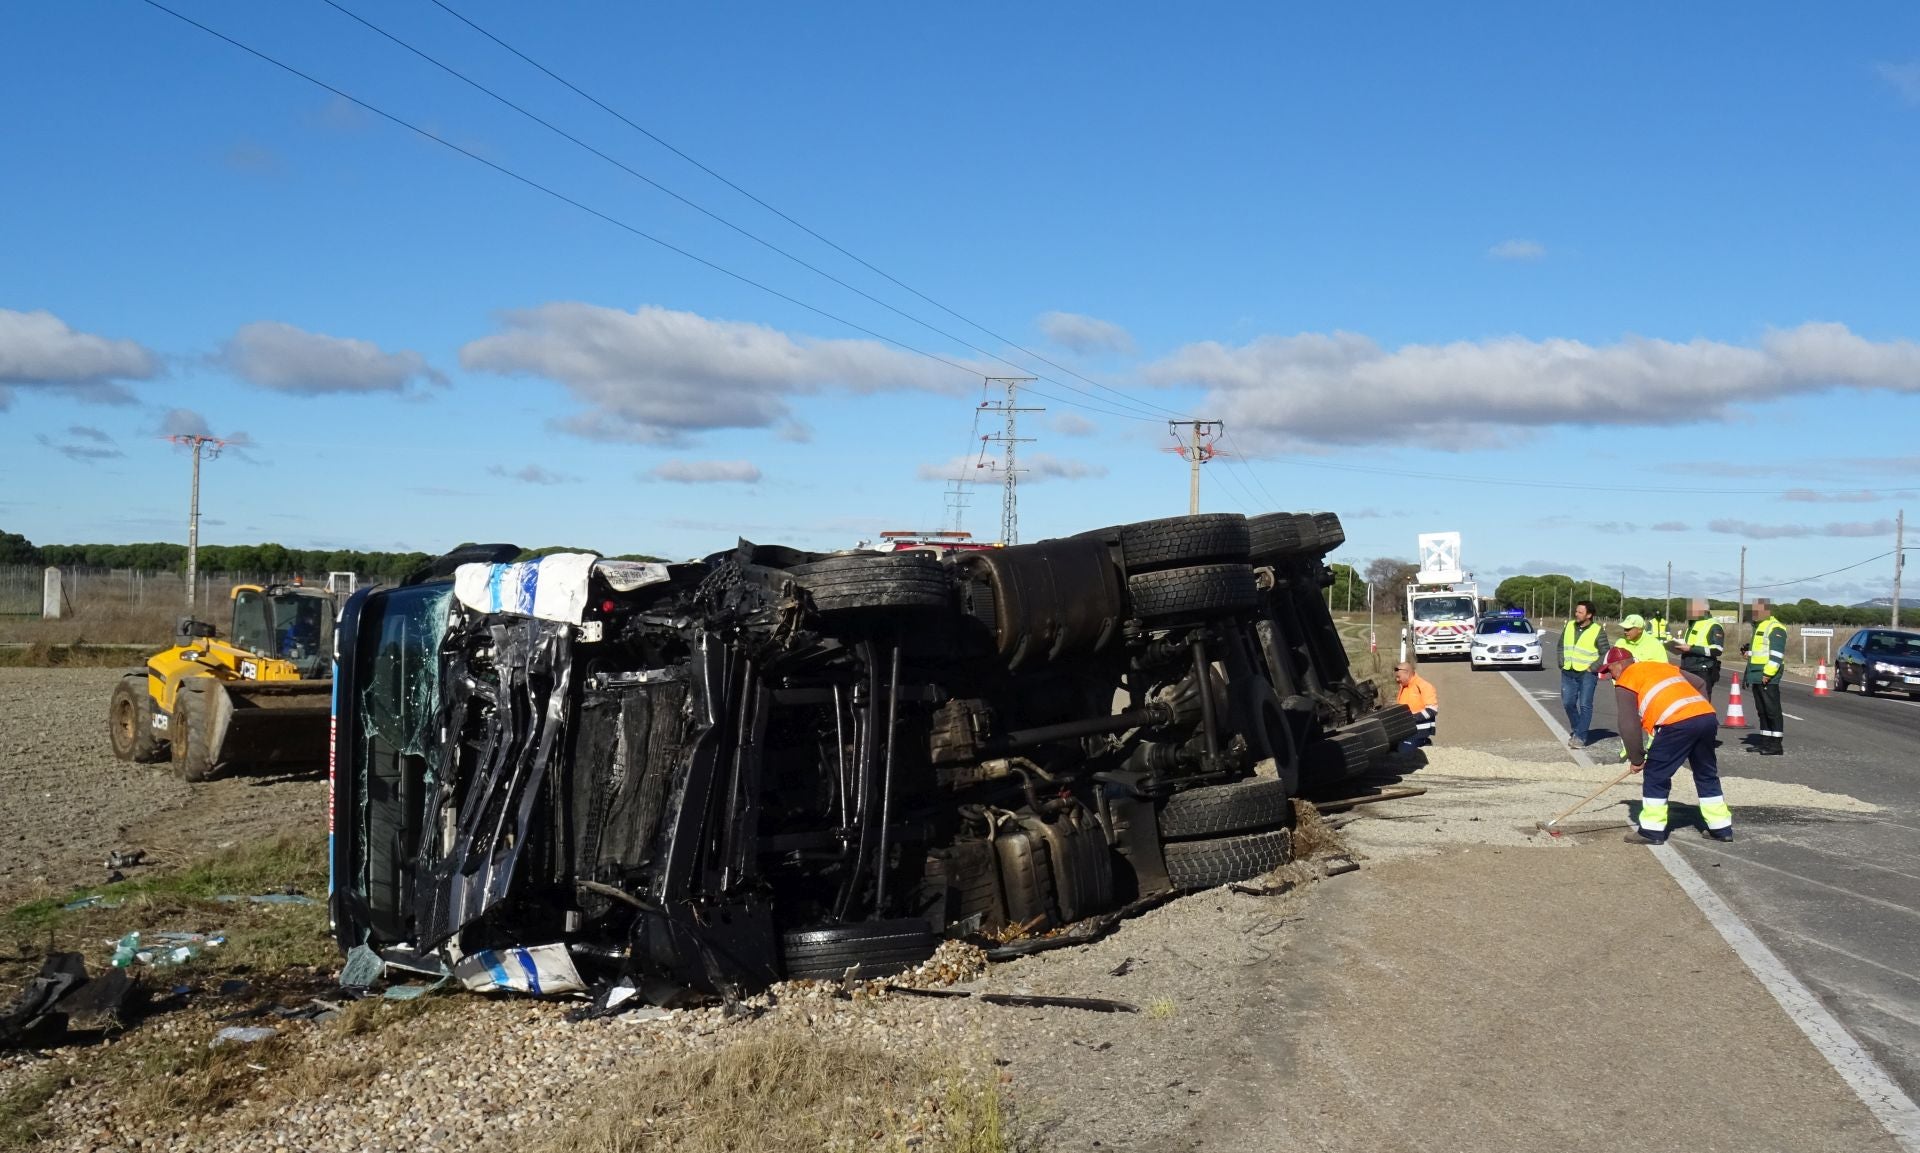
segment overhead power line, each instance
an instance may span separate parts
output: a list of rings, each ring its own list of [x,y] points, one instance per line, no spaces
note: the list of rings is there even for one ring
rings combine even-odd
[[[1173,417],[1186,415],[1148,401],[1142,401],[1125,392],[1084,375],[1010,339],[901,280],[755,194],[612,107],[469,18],[441,0],[432,0],[435,6],[570,91],[750,201],[899,288],[1024,355],[1115,396],[1137,407],[1142,406]],[[1068,388],[1063,382],[1051,381]]]
[[[285,72],[298,77],[385,120],[613,226],[729,278],[884,343],[975,377],[981,375],[977,369],[879,332],[727,268],[460,145],[424,127],[347,92],[277,58],[187,16],[155,0],[141,2]],[[1110,410],[1031,389],[1027,390],[1068,405],[1111,416],[1152,421],[1148,418]]]
[[[1920,551],[1920,546],[1911,546],[1904,550],[1889,550],[1839,568],[1811,576],[1769,584],[1751,585],[1744,586],[1744,591],[1748,593],[1798,585],[1821,579],[1859,568],[1894,555],[1895,551]],[[1740,590],[1726,590],[1708,595],[1721,597],[1737,594]]]
[[[883,299],[818,266],[638,170],[498,92],[397,35],[352,11],[336,0],[320,0],[327,6],[508,108],[639,181],[810,272],[933,333],[991,359],[1027,373],[1028,367],[973,343]],[[1092,400],[1110,406],[1116,403],[1065,382],[1048,378],[1049,382]],[[1122,393],[1120,401],[1138,409],[1144,419],[1153,419],[1148,408]]]

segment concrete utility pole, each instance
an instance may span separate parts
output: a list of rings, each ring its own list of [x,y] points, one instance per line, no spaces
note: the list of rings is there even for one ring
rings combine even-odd
[[[1737,627],[1744,622],[1746,615],[1745,588],[1745,566],[1747,550],[1747,546],[1742,546],[1740,552],[1739,587],[1735,626]]]
[[[1667,574],[1666,594],[1663,604],[1662,618],[1663,622],[1669,620],[1671,613],[1672,587],[1672,562],[1668,561],[1666,566]]]
[[[196,605],[197,577],[197,547],[199,512],[200,473],[203,451],[207,459],[215,459],[226,445],[225,441],[209,435],[195,434],[183,434],[168,437],[173,443],[191,447],[193,455],[185,602],[188,616],[193,615]]]
[[[1189,515],[1195,515],[1199,513],[1200,472],[1201,466],[1213,459],[1217,452],[1211,440],[1224,432],[1224,423],[1216,420],[1169,420],[1169,432],[1179,440],[1178,428],[1184,426],[1190,429],[1190,439],[1179,444],[1175,451],[1188,460],[1190,467],[1190,486]]]
[[[1891,627],[1898,628],[1900,623],[1902,576],[1904,561],[1904,509],[1897,512],[1896,523],[1896,544],[1892,602],[1890,622]]]
[[[1023,412],[1044,412],[1045,408],[1021,407],[1018,403],[1018,390],[1021,384],[1033,382],[1034,377],[986,377],[988,385],[999,384],[1005,386],[1006,400],[987,406],[1005,414],[1005,432],[988,438],[1004,445],[1003,507],[1001,541],[1003,545],[1017,544],[1017,480],[1016,447],[1018,443],[1030,443],[1035,439],[1018,437],[1018,415]]]

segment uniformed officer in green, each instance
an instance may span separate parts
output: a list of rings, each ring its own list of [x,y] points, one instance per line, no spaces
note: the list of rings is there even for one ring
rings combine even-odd
[[[1752,603],[1753,637],[1745,650],[1748,661],[1742,682],[1749,687],[1755,702],[1758,726],[1757,741],[1747,749],[1762,755],[1783,755],[1784,717],[1779,684],[1786,668],[1788,629],[1772,613],[1770,601],[1757,597]]]
[[[1682,669],[1700,678],[1704,683],[1703,693],[1710,701],[1721,672],[1721,659],[1725,644],[1725,628],[1715,619],[1705,598],[1695,598],[1690,602],[1687,626],[1683,640],[1668,643],[1669,650],[1680,655],[1679,665]]]
[[[1637,663],[1671,663],[1665,644],[1658,634],[1648,626],[1646,619],[1639,614],[1629,614],[1620,621],[1623,632],[1622,638],[1614,643],[1632,654]]]

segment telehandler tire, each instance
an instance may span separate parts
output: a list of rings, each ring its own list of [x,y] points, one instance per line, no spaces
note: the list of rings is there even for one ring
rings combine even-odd
[[[175,775],[184,781],[197,783],[213,779],[219,774],[212,760],[210,707],[212,703],[205,691],[194,691],[190,680],[179,687],[169,723],[170,733],[171,764]]]
[[[137,763],[152,763],[164,757],[164,743],[153,735],[153,708],[145,674],[128,674],[117,684],[110,698],[108,724],[111,747],[116,758]]]

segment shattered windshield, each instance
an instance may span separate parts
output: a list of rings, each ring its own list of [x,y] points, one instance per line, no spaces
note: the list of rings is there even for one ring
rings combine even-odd
[[[436,585],[397,590],[371,602],[361,618],[361,635],[358,652],[361,665],[357,677],[365,736],[408,755],[423,756],[437,703],[438,671],[437,651],[447,623],[448,586]]]

